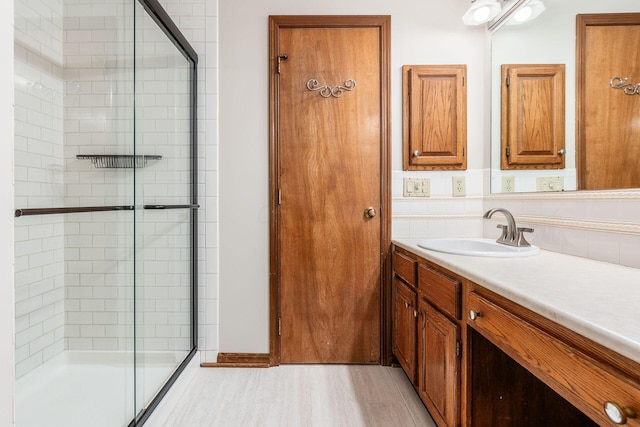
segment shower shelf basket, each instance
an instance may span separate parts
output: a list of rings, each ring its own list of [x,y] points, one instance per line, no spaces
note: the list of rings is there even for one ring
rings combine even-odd
[[[99,154],[97,155],[77,155],[76,159],[90,159],[96,168],[144,168],[149,160],[159,160],[163,157],[159,155],[107,155]]]

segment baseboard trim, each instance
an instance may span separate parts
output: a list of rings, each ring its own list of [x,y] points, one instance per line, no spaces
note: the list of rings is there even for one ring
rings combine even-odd
[[[246,353],[219,353],[217,357],[217,362],[213,363],[207,362],[201,363],[200,367],[223,368],[239,368],[243,367],[250,368],[266,368],[270,367],[270,354]]]

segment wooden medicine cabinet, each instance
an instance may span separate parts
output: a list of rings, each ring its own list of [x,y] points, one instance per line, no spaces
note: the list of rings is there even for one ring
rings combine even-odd
[[[403,170],[465,170],[467,166],[466,150],[467,138],[467,120],[466,65],[404,65],[403,70]]]
[[[532,65],[514,64],[502,64],[501,72],[501,169],[561,169],[565,167],[565,64],[536,64]]]

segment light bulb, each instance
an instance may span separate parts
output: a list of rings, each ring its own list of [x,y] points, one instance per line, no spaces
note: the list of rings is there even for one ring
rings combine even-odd
[[[513,19],[517,22],[524,22],[528,20],[531,16],[532,15],[532,11],[531,7],[527,6],[526,6],[522,8],[514,15]]]
[[[489,8],[490,7],[484,6],[479,8],[474,11],[474,20],[477,22],[486,22],[488,19],[491,12]]]

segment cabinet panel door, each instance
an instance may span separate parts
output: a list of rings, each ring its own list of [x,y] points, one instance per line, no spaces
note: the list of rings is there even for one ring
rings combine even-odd
[[[501,164],[502,169],[556,169],[565,167],[564,153],[565,143],[565,64],[515,65],[505,63],[502,67],[502,99],[501,132],[502,145]]]
[[[467,165],[466,156],[467,131],[466,112],[467,97],[466,92],[466,65],[404,65],[403,70],[403,128],[404,170],[465,170]]]
[[[445,316],[424,300],[420,298],[418,309],[420,315],[418,337],[418,350],[419,394],[434,419],[440,427],[445,426],[454,427],[458,425],[460,421],[460,359],[458,355],[460,332],[459,326],[452,322]]]
[[[392,344],[394,354],[410,380],[414,384],[416,384],[415,372],[416,360],[416,318],[415,314],[417,297],[415,292],[403,283],[398,278],[394,278],[393,285],[393,321]]]

